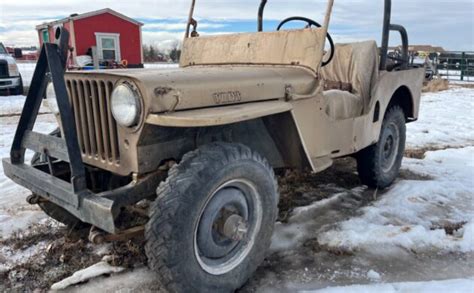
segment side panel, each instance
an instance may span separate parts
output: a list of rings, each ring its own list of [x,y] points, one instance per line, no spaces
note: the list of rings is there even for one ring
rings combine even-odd
[[[384,115],[395,92],[401,87],[405,87],[409,89],[412,98],[413,114],[410,118],[414,119],[418,117],[422,83],[424,76],[424,69],[414,69],[398,72],[383,72],[372,92],[372,96],[368,110],[363,116],[344,120],[334,120],[325,113],[326,100],[322,94],[318,94],[314,98],[292,101],[293,108],[292,113],[305,149],[312,163],[313,170],[318,171],[330,165],[330,159],[352,154],[378,141]],[[380,105],[380,118],[374,122],[375,106],[378,101]]]

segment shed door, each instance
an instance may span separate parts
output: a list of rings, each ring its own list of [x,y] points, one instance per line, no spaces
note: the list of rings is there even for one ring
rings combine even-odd
[[[113,60],[119,62],[121,61],[120,46],[120,34],[102,33],[96,33],[96,42],[97,46],[98,56],[100,60]]]
[[[47,43],[50,42],[49,38],[49,34],[48,29],[43,29],[42,32],[42,39],[43,43]]]

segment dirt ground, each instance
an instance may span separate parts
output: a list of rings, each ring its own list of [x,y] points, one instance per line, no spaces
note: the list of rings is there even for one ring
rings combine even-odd
[[[457,272],[470,268],[474,272],[474,257],[470,254],[426,254],[420,255],[410,251],[386,251],[382,248],[372,253],[334,250],[321,246],[314,235],[298,249],[270,254],[247,285],[242,288],[239,292],[255,292],[277,287],[284,292],[303,288],[291,287],[291,284],[309,284],[314,290],[314,281],[323,286],[336,282],[340,284],[361,283],[368,282],[366,268],[371,267],[383,273],[389,281],[424,279],[422,275],[441,278],[456,277]],[[108,262],[113,265],[139,269],[146,265],[142,239],[96,246],[87,241],[88,230],[71,231],[51,220],[46,224],[36,224],[23,233],[16,233],[10,238],[0,241],[3,252],[27,254],[30,250],[39,252],[29,257],[27,261],[0,272],[0,291],[46,291],[53,284],[78,271],[96,263],[105,255],[111,255]],[[279,221],[285,223],[293,210],[298,207],[307,206],[315,202],[326,199],[339,190],[348,192],[361,186],[356,171],[355,159],[345,158],[336,161],[332,168],[318,174],[288,170],[277,170],[281,195]],[[327,225],[357,215],[362,207],[367,206],[379,196],[383,196],[383,192],[364,188],[362,193],[354,193],[331,204],[329,208],[316,215],[318,225]],[[401,179],[420,180],[427,180],[431,178],[404,171],[400,175]],[[406,151],[406,157],[422,158],[426,149]],[[152,288],[159,291],[161,286],[155,283]],[[446,229],[456,229],[460,227],[446,227]]]

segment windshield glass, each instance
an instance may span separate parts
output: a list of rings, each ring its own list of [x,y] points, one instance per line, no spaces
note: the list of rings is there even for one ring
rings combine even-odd
[[[0,44],[0,54],[7,54],[7,52],[5,48],[1,42]]]

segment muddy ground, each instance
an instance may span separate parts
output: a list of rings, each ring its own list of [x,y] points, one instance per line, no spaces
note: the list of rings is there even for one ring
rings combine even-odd
[[[419,255],[415,252],[381,247],[379,251],[366,252],[342,251],[335,251],[319,245],[315,234],[296,249],[270,254],[247,285],[242,288],[239,292],[275,291],[274,288],[280,288],[279,292],[293,291],[299,289],[325,287],[336,283],[340,285],[369,282],[366,270],[371,269],[381,273],[384,281],[411,281],[453,278],[461,276],[466,269],[474,272],[474,258],[472,254],[441,254],[434,252]],[[143,268],[146,264],[142,239],[97,246],[90,244],[87,239],[88,230],[70,231],[53,221],[36,225],[21,233],[15,233],[11,238],[0,240],[3,253],[20,253],[28,255],[28,251],[34,251],[24,261],[0,272],[0,291],[47,291],[51,285],[69,276],[76,271],[97,263],[105,255],[112,255],[109,262],[114,265],[135,269]],[[355,188],[360,188],[361,184],[357,176],[355,160],[351,158],[336,160],[334,166],[324,172],[317,174],[287,170],[277,170],[281,195],[279,221],[285,223],[293,210],[327,198],[337,192],[344,191],[350,194],[334,202],[325,210],[315,215],[318,225],[329,225],[357,215],[360,209],[385,194],[379,191],[363,188],[362,192],[350,193]],[[405,171],[400,174],[401,179],[422,180],[429,180],[429,178]],[[406,151],[407,157],[422,158],[426,149]],[[149,284],[140,288],[148,291],[160,291],[160,284]],[[86,283],[83,291],[87,291]]]

